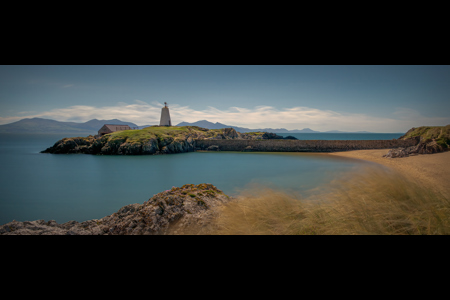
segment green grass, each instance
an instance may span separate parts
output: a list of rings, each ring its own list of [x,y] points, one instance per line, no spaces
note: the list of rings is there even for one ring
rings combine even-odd
[[[216,137],[220,134],[223,134],[223,129],[211,129],[210,128],[209,133],[211,136],[212,137]]]
[[[197,130],[192,128],[190,129],[186,126],[176,127],[175,125],[170,127],[149,127],[139,130],[127,130],[115,132],[108,135],[110,140],[125,139],[129,142],[139,142],[157,138],[161,139],[172,138],[183,138],[192,130]]]
[[[424,138],[433,138],[446,137],[450,137],[450,125],[445,125],[447,126],[424,126],[418,127],[413,130],[405,135],[405,138],[413,137],[417,136],[421,136]]]
[[[420,136],[424,139],[435,139],[438,144],[446,148],[448,148],[450,144],[450,125],[445,125],[447,126],[424,126],[416,128],[410,132],[407,133],[404,138],[407,138]]]
[[[149,127],[139,130],[128,130],[120,131],[112,133],[106,135],[109,139],[109,141],[126,141],[130,143],[146,141],[150,139],[158,139],[161,143],[161,141],[171,139],[175,140],[180,139],[185,139],[187,135],[192,133],[197,134],[208,137],[208,138],[217,136],[223,134],[224,130],[222,129],[212,129],[207,131],[201,130],[196,126],[173,126],[167,127],[163,126],[159,127],[153,126],[155,127]],[[245,134],[256,136],[262,136],[265,132],[249,132]]]

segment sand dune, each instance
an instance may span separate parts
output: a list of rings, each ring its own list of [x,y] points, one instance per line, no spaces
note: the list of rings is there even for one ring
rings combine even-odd
[[[425,186],[439,192],[449,195],[450,193],[450,152],[444,152],[432,154],[427,154],[398,158],[386,158],[381,157],[388,152],[388,149],[378,149],[376,150],[360,150],[329,153],[328,155],[338,156],[366,160],[387,166],[421,185]]]

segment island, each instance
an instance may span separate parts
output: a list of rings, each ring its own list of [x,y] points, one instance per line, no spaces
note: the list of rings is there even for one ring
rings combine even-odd
[[[156,126],[158,125],[135,130],[122,130],[100,136],[99,135],[84,137],[79,137],[63,138],[53,145],[40,153],[66,154],[75,153],[113,155],[151,155],[190,152],[202,149],[196,148],[195,140],[265,140],[267,139],[292,140],[296,138],[290,136],[285,138],[274,133],[262,132],[253,132],[241,133],[232,128],[214,129],[208,129],[196,126]],[[218,150],[217,146],[202,150]]]

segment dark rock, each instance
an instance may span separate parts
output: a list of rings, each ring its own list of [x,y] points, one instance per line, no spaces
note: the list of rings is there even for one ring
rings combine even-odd
[[[161,207],[159,207],[155,209],[155,214],[160,215],[162,215],[164,211],[165,210]]]
[[[283,139],[283,137],[276,134],[275,133],[265,132],[262,137],[264,139]]]
[[[157,152],[159,152],[159,148],[158,145],[157,140],[153,139],[151,139],[142,143],[141,154],[154,154]]]
[[[53,227],[57,226],[57,222],[54,220],[50,220],[47,222],[47,226],[49,226]]]
[[[297,138],[292,136],[287,136],[283,138],[286,139],[297,140]]]
[[[167,146],[164,146],[160,151],[161,154],[166,154],[170,153],[170,151]]]
[[[117,154],[126,155],[138,155],[142,154],[142,144],[140,143],[132,143],[126,142],[122,144],[118,147]]]
[[[408,147],[404,148],[400,147],[401,148],[393,149],[389,150],[387,154],[383,155],[383,157],[390,158],[396,158],[407,157],[411,155],[424,154],[429,154],[441,152],[446,151],[447,149],[438,144],[435,139],[421,139],[419,143],[415,146]]]
[[[223,131],[223,135],[225,139],[235,139],[239,137],[239,136],[235,129],[233,128],[224,128]]]

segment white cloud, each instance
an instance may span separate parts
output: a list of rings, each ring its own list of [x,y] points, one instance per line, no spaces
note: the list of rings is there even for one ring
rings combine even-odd
[[[25,118],[29,118],[25,116],[19,116],[21,117],[14,116],[16,117],[0,117],[0,125],[3,124],[7,124],[18,121]]]
[[[173,125],[183,121],[190,122],[205,120],[236,126],[251,128],[276,128],[297,129],[310,128],[314,130],[323,131],[331,130],[385,132],[404,132],[411,128],[426,125],[446,125],[450,123],[450,118],[436,118],[424,117],[418,112],[411,109],[399,108],[394,114],[396,118],[380,117],[375,117],[365,114],[359,114],[341,113],[329,110],[322,110],[306,107],[277,108],[270,106],[258,106],[251,108],[232,107],[222,110],[209,106],[203,110],[196,110],[189,107],[175,104],[169,106]],[[84,122],[93,119],[117,119],[132,122],[138,125],[150,125],[159,124],[160,115],[163,104],[155,101],[150,104],[140,100],[136,100],[131,104],[120,102],[114,106],[108,106],[98,107],[82,105],[56,109],[41,113],[26,116],[0,117],[0,124],[10,123],[26,118],[38,117],[64,121]]]

